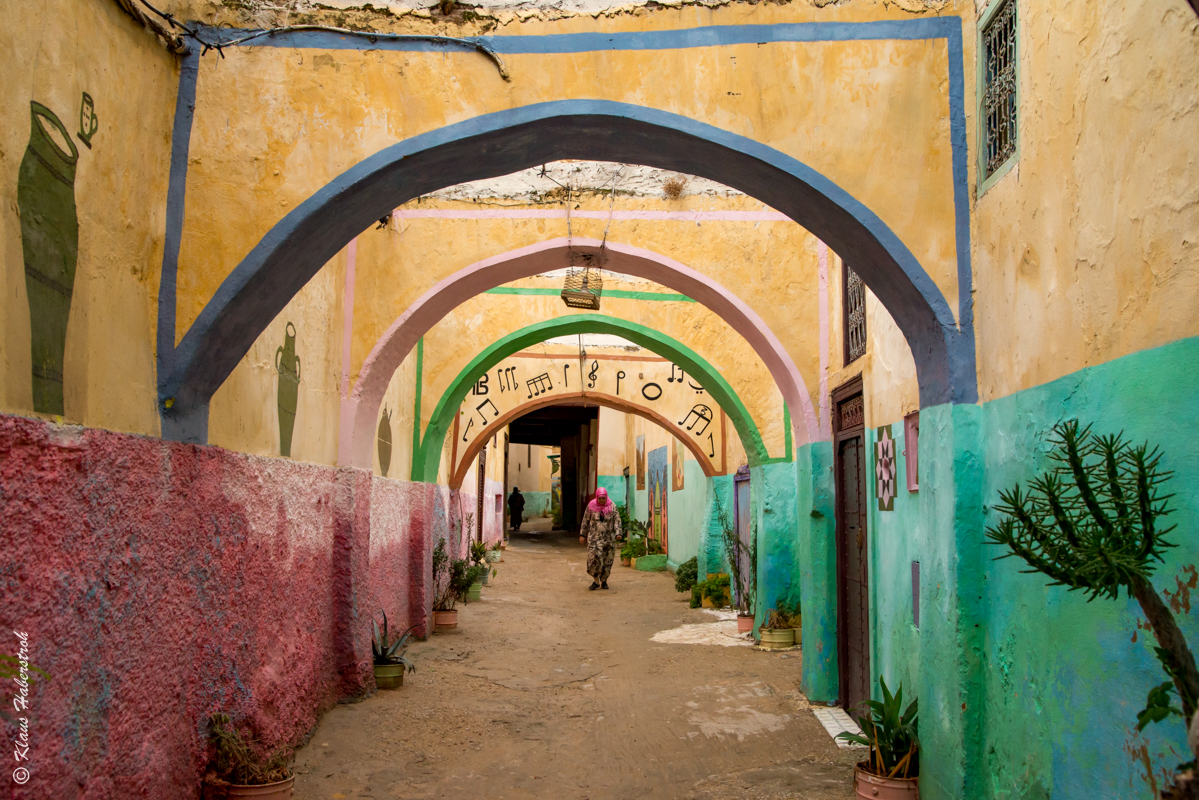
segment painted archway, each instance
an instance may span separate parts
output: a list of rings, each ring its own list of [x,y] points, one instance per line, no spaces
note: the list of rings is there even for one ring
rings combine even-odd
[[[583,314],[564,317],[529,326],[500,339],[480,353],[457,375],[438,401],[417,450],[413,455],[411,480],[435,483],[445,438],[467,393],[482,374],[495,364],[530,345],[555,337],[586,333],[606,333],[622,337],[674,362],[695,376],[725,413],[739,435],[751,465],[755,466],[767,460],[767,453],[759,431],[747,409],[727,381],[705,360],[689,348],[665,334],[626,320],[598,315]]]
[[[561,405],[584,405],[601,406],[641,417],[669,431],[674,427],[666,417],[641,404],[604,393],[578,392],[571,394],[535,399],[502,414],[471,440],[457,467],[449,479],[450,489],[459,489],[475,458],[493,434],[515,419],[543,407]],[[675,437],[692,453],[707,478],[718,474],[712,467],[709,459],[694,439]]]
[[[339,444],[339,464],[369,468],[378,410],[392,375],[421,337],[440,319],[471,297],[502,284],[570,265],[570,255],[588,257],[610,270],[649,279],[680,292],[710,309],[740,334],[761,357],[789,407],[801,410],[793,419],[797,441],[802,444],[820,439],[818,420],[807,386],[787,351],[763,320],[732,292],[701,273],[663,255],[629,245],[578,238],[559,238],[488,258],[463,269],[437,284],[416,301],[392,324],[366,357],[350,397],[343,403]]]
[[[499,176],[554,160],[589,159],[641,164],[699,175],[740,190],[788,215],[838,252],[854,268],[892,315],[908,341],[917,368],[922,406],[977,400],[973,332],[967,320],[961,330],[939,288],[899,237],[870,209],[821,173],[790,156],[742,136],[676,114],[613,101],[564,99],[492,113],[403,140],[360,162],[320,189],[277,223],[227,277],[176,348],[160,352],[160,408],[164,438],[206,442],[209,400],[260,334],[290,300],[349,241],[383,215],[417,196],[456,184]]]

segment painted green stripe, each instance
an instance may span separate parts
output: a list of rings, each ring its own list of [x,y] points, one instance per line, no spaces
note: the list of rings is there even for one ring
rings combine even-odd
[[[682,294],[676,293],[665,293],[619,290],[607,290],[602,293],[602,298],[609,299],[626,299],[652,301],[681,302],[693,303],[697,301]],[[555,288],[535,288],[497,287],[486,291],[487,294],[535,296],[560,296],[562,290]]]
[[[413,480],[419,480],[416,476],[418,472],[418,456],[421,445],[421,407],[423,372],[423,335],[418,341],[416,351],[416,373],[414,411],[412,456],[411,474]]]
[[[714,399],[725,411],[746,448],[750,466],[768,462],[767,452],[760,434],[747,409],[726,380],[702,357],[678,341],[657,331],[629,321],[597,314],[567,316],[534,324],[507,335],[486,348],[462,370],[442,395],[433,413],[418,454],[414,451],[412,481],[435,482],[446,434],[466,394],[482,374],[508,356],[529,346],[553,337],[585,333],[596,333],[617,335],[671,360],[696,377]]]

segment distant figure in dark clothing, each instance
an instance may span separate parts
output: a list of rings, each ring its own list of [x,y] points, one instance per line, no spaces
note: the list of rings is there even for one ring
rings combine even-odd
[[[518,487],[514,487],[507,501],[510,515],[511,527],[512,531],[519,531],[523,520],[523,513],[525,501]]]

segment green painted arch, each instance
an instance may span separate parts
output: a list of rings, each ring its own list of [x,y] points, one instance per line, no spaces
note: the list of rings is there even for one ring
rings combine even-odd
[[[530,325],[501,338],[478,354],[458,375],[443,394],[434,410],[419,449],[413,456],[411,480],[435,483],[445,437],[462,402],[477,380],[495,364],[530,345],[561,336],[589,333],[612,334],[629,340],[661,356],[669,358],[696,377],[730,419],[745,448],[750,465],[756,466],[769,460],[761,435],[750,414],[734,390],[715,368],[698,354],[677,340],[650,328],[627,320],[597,314],[581,314],[562,317]]]

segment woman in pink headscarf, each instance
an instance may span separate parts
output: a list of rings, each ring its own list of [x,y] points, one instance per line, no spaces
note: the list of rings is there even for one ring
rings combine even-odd
[[[594,499],[588,504],[582,524],[581,533],[586,539],[588,548],[587,571],[594,579],[589,589],[609,588],[607,582],[614,561],[615,543],[621,533],[620,515],[615,505],[608,497],[606,489],[599,488]]]

